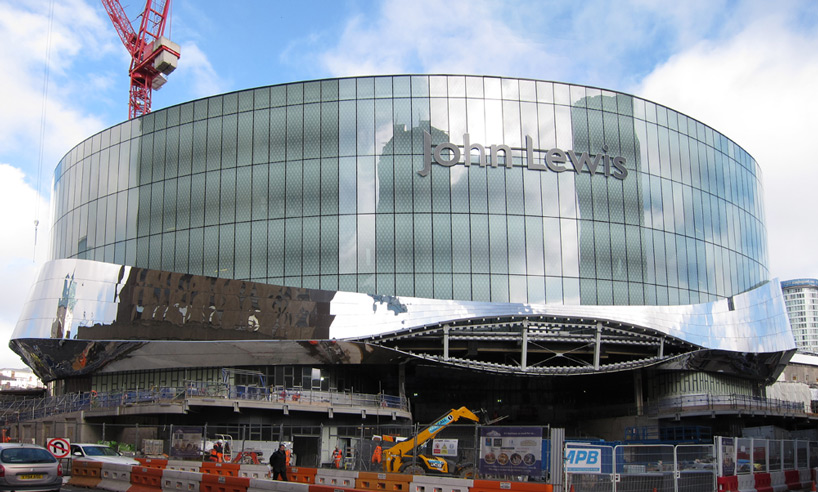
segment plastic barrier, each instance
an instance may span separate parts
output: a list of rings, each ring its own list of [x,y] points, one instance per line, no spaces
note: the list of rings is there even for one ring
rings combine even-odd
[[[203,462],[200,467],[200,471],[205,474],[233,477],[239,477],[239,472],[241,468],[241,464],[229,463],[221,463]]]
[[[199,492],[201,488],[202,474],[197,471],[190,471],[165,469],[162,478],[161,486],[163,492]]]
[[[157,492],[161,490],[162,484],[163,469],[155,468],[133,466],[131,473],[131,486],[128,490],[128,492]]]
[[[250,483],[250,479],[241,477],[202,473],[201,480],[200,492],[247,492]]]
[[[315,477],[317,472],[317,468],[297,467],[287,467],[287,473],[288,479],[293,482],[305,483],[310,484],[315,484]]]
[[[413,480],[414,476],[410,475],[390,473],[359,472],[358,476],[355,482],[355,489],[374,490],[396,492],[408,492],[410,488],[410,484]]]
[[[738,492],[756,492],[755,485],[755,478],[753,474],[744,473],[737,476]]]
[[[410,485],[410,492],[469,492],[474,484],[474,480],[470,479],[465,479],[446,477],[422,476],[418,475],[414,477],[413,481]]]
[[[546,484],[541,482],[516,482],[504,481],[482,480],[475,480],[470,492],[488,492],[507,491],[509,490],[517,492],[549,492],[553,488],[550,484]]]
[[[309,492],[360,492],[359,489],[343,487],[335,487],[328,485],[322,485],[314,484],[309,486]]]
[[[168,461],[167,459],[143,458],[134,458],[141,463],[143,467],[155,468],[164,469],[167,467]]]
[[[250,484],[248,488],[248,492],[309,492],[311,484],[304,483],[277,481],[255,479],[251,479]]]
[[[269,478],[269,472],[270,470],[267,465],[241,464],[239,472],[239,477],[254,479],[262,479]]]
[[[802,489],[809,491],[811,488],[813,480],[811,474],[811,470],[807,468],[802,468],[804,469],[799,469],[799,480],[801,484]]]
[[[717,482],[718,492],[738,492],[738,480],[736,476],[728,476],[726,477],[718,477]]]
[[[786,483],[785,476],[785,472],[781,471],[770,472],[771,478],[771,486],[774,492],[785,492],[789,489]]]
[[[127,492],[131,485],[130,478],[132,466],[124,464],[103,463],[101,469],[101,480],[97,487],[111,492]]]
[[[771,483],[771,477],[769,473],[757,473],[754,475],[755,479],[755,490],[758,492],[774,492]]]
[[[101,471],[102,463],[89,461],[78,459],[74,459],[72,465],[72,473],[68,484],[84,487],[94,488],[101,482]]]
[[[324,469],[318,469],[315,478],[315,484],[322,485],[327,485],[351,488],[355,487],[356,480],[359,476],[359,472],[355,471]]]
[[[169,460],[166,465],[166,469],[174,470],[195,472],[199,472],[201,467],[201,463],[197,462],[186,461],[178,460]]]
[[[785,478],[785,482],[789,489],[790,490],[800,490],[802,487],[798,470],[785,470],[784,473]]]

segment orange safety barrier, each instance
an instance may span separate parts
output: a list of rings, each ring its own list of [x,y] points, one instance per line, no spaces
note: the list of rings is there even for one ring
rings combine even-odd
[[[222,476],[235,477],[239,477],[241,465],[237,463],[223,463],[203,462],[200,468],[201,473]]]
[[[800,475],[798,470],[784,470],[785,478],[785,482],[790,490],[799,490],[806,487],[801,483],[800,479]],[[809,486],[809,484],[806,485]]]
[[[771,485],[771,477],[770,473],[753,473],[754,479],[755,490],[758,492],[774,492],[774,489]]]
[[[721,492],[738,492],[738,480],[736,476],[728,476],[724,477],[717,477],[717,483],[718,491]]]
[[[507,491],[509,490],[517,492],[549,492],[553,487],[549,484],[538,482],[521,482],[505,481],[483,480],[474,480],[473,487],[469,490],[472,492],[486,492]]]
[[[311,484],[315,484],[315,476],[317,472],[317,468],[297,467],[287,467],[287,476],[289,481],[303,483]]]
[[[200,492],[246,492],[250,484],[250,479],[244,477],[230,476],[202,473]]]
[[[168,461],[167,459],[142,458],[141,458],[134,458],[140,462],[143,467],[155,468],[164,469],[167,467]]]
[[[359,472],[358,478],[355,481],[355,488],[359,489],[395,492],[409,492],[411,483],[413,479],[413,475],[392,473]]]
[[[128,492],[156,492],[162,490],[162,480],[164,469],[134,466],[131,471],[131,486],[128,490]]]
[[[102,481],[101,473],[102,463],[87,461],[79,459],[73,459],[71,477],[68,484],[73,485],[94,488]]]

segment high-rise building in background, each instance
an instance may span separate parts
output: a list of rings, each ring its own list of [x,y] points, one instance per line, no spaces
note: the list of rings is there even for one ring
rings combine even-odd
[[[796,343],[799,351],[809,353],[818,354],[818,279],[804,278],[780,282],[782,289],[791,326]]]

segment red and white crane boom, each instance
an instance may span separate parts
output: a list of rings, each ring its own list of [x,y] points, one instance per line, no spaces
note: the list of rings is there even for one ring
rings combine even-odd
[[[164,37],[165,26],[169,21],[171,0],[146,0],[145,7],[140,15],[141,19],[139,28],[136,32],[118,0],[101,0],[121,40],[131,56],[130,70],[129,119],[149,113],[151,109],[151,94],[154,89],[158,90],[166,81],[165,76],[169,74],[176,68],[180,54],[180,46]]]

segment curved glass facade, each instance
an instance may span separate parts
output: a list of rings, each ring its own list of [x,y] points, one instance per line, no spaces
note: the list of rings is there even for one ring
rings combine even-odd
[[[769,279],[760,171],[752,156],[718,132],[675,111],[629,95],[580,86],[530,80],[472,76],[421,76],[334,79],[258,88],[204,99],[161,110],[103,131],[74,148],[56,168],[52,258],[88,259],[151,269],[306,288],[468,301],[611,305],[695,304],[741,293]]]

